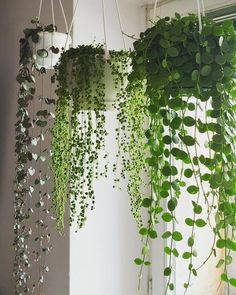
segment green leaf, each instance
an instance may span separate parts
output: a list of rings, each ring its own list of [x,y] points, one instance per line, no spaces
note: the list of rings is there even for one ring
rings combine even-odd
[[[134,261],[136,265],[142,265],[143,261],[142,259],[138,258],[137,257]]]
[[[167,49],[167,54],[171,57],[177,57],[179,54],[179,50],[178,49],[174,47],[171,47]]]
[[[152,239],[156,239],[157,237],[158,236],[156,231],[152,229],[152,230],[149,231],[149,237]]]
[[[228,66],[226,66],[223,68],[223,72],[226,77],[231,77],[233,74],[234,73],[232,68]]]
[[[222,273],[224,274],[221,274],[221,280],[225,282],[228,282],[228,277],[226,273]]]
[[[192,73],[191,78],[192,76],[192,81],[194,81],[194,82],[198,80],[199,76],[199,71],[198,70],[194,70]]]
[[[185,221],[185,222],[187,225],[192,227],[194,224],[194,220],[190,218],[186,218]]]
[[[146,199],[143,199],[142,204],[142,206],[146,208],[150,207],[152,203],[152,199],[148,198],[144,198]]]
[[[157,106],[152,104],[153,105],[148,106],[148,108],[149,112],[153,114],[157,113],[158,109],[157,110]]]
[[[182,122],[181,118],[179,117],[174,118],[172,121],[171,120],[170,127],[173,129],[178,129],[180,126]]]
[[[172,233],[170,231],[166,231],[162,236],[163,239],[166,239],[172,236]]]
[[[197,186],[193,185],[192,185],[188,187],[187,188],[187,192],[191,194],[197,194],[199,192],[199,188]]]
[[[169,288],[172,292],[174,289],[174,284],[172,283],[169,284]]]
[[[166,49],[170,47],[171,46],[169,41],[165,39],[161,39],[160,42],[161,47],[165,48]]]
[[[179,253],[175,247],[172,251],[172,252],[175,257],[179,257]]]
[[[224,261],[225,263],[224,259],[220,259],[217,264],[216,267],[216,268],[220,268],[223,264],[224,266]]]
[[[48,56],[48,51],[45,49],[38,49],[37,51],[37,55],[42,58],[47,58]]]
[[[145,245],[144,247],[143,245],[142,251],[142,255],[145,256],[149,251],[149,247]]]
[[[204,65],[201,69],[201,75],[205,77],[206,76],[207,76],[211,73],[212,69],[213,68],[209,65]]]
[[[171,214],[169,213],[165,213],[162,215],[162,219],[166,222],[170,222],[172,219],[173,218]]]
[[[196,226],[201,228],[206,226],[207,223],[202,219],[197,219],[195,222]]]
[[[226,247],[231,250],[234,251],[236,251],[236,242],[232,241],[231,239],[227,239],[226,243]]]
[[[196,54],[195,59],[197,64],[201,64],[201,56],[199,52],[197,53]]]
[[[196,123],[195,119],[191,118],[193,117],[188,116],[183,119],[183,124],[188,127],[191,127],[195,125]]]
[[[233,285],[231,286],[236,287],[236,278],[233,278],[229,279],[230,286],[231,285]]]
[[[191,257],[191,253],[189,252],[184,252],[182,256],[184,260],[185,259],[189,259]]]
[[[193,209],[195,214],[201,214],[202,212],[202,206],[200,205],[196,205],[198,204],[194,205],[194,209]]]
[[[194,240],[191,236],[188,240],[188,246],[191,247],[194,245]]]
[[[150,266],[151,264],[151,262],[149,261],[145,261],[144,264],[146,266]]]
[[[166,246],[164,249],[165,254],[170,255],[171,254],[171,250],[170,247]]]
[[[207,52],[205,53],[203,53],[202,56],[202,62],[205,64],[209,64],[213,63],[214,60],[213,55]]]
[[[195,144],[196,140],[191,136],[187,135],[188,136],[184,136],[182,137],[181,135],[181,139],[185,145],[189,146],[193,146]]]
[[[180,232],[176,231],[174,231],[172,235],[173,239],[176,241],[181,241],[183,238],[182,234]]]
[[[143,228],[145,227],[141,228],[139,231],[139,234],[144,236],[148,234],[148,232],[147,228]]]
[[[224,65],[226,63],[226,59],[224,55],[217,55],[215,58],[216,63],[220,65]]]
[[[169,135],[165,135],[163,138],[163,142],[167,145],[171,144],[172,141],[170,136]]]
[[[193,174],[193,170],[192,170],[188,168],[186,170],[185,168],[184,175],[186,178],[191,178]]]
[[[170,211],[174,211],[177,205],[177,199],[176,198],[172,198],[168,203],[168,208]]]
[[[167,267],[168,268],[165,268],[164,272],[164,276],[170,276],[171,274],[171,268]]]
[[[218,239],[216,243],[216,247],[220,249],[221,249],[225,248],[226,244],[226,241],[222,239]]]
[[[47,121],[37,120],[36,123],[37,126],[44,127],[47,125]]]
[[[169,166],[164,166],[162,169],[162,174],[167,177],[168,176],[172,175],[171,174],[171,167]]]

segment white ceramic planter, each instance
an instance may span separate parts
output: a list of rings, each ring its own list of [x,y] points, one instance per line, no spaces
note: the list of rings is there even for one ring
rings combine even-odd
[[[66,34],[58,32],[40,32],[39,35],[39,42],[37,43],[36,44],[35,48],[36,62],[39,67],[44,67],[47,69],[51,69],[55,66],[59,59],[63,49],[67,50],[72,42],[71,37]],[[47,56],[43,57],[39,56],[37,52],[43,49],[47,51]],[[53,46],[59,49],[59,53],[53,53],[51,49],[49,49]],[[66,44],[66,49],[65,47]]]
[[[120,91],[120,87],[115,87],[114,79],[110,65],[106,61],[103,82],[105,85],[105,97],[104,99],[106,107],[106,110],[111,110],[113,109],[113,105],[116,100],[117,95]],[[76,83],[72,79],[72,61],[71,63],[69,62],[67,66],[68,78],[68,89],[70,93],[74,87]],[[96,87],[95,84],[93,88],[92,86],[92,94],[90,95],[94,95],[96,91]],[[84,109],[88,109],[85,101],[84,105]]]

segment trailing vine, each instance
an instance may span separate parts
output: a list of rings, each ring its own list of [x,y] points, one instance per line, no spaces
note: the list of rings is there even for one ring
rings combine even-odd
[[[50,235],[47,231],[48,227],[45,221],[46,217],[49,213],[46,199],[50,197],[45,188],[49,179],[48,170],[44,173],[43,162],[47,162],[49,155],[49,148],[41,149],[42,145],[49,132],[48,121],[53,114],[41,108],[37,112],[36,85],[36,73],[42,74],[47,71],[43,68],[39,68],[35,61],[34,50],[34,46],[39,40],[39,32],[49,31],[50,32],[54,30],[53,25],[45,26],[41,25],[37,19],[31,21],[37,27],[24,30],[24,38],[20,39],[20,68],[16,79],[19,84],[17,120],[15,126],[16,138],[15,151],[17,156],[16,163],[16,175],[14,183],[14,188],[15,198],[14,203],[15,217],[14,232],[15,236],[14,240],[15,258],[13,271],[15,282],[15,294],[20,294],[33,292],[37,285],[40,291],[43,287],[45,273],[48,271],[48,267],[42,262],[43,257],[49,250]],[[39,277],[37,283],[32,284],[31,275],[32,261],[35,261],[39,266]],[[36,242],[35,247],[38,248],[33,251],[31,242],[33,238]],[[44,106],[42,101],[46,98],[40,97],[40,107]],[[51,100],[47,98],[47,104]],[[36,53],[40,56],[40,51]]]
[[[105,138],[107,134],[105,127],[105,88],[104,79],[105,67],[104,50],[101,45],[95,46],[82,46],[75,48],[71,48],[62,55],[59,63],[56,67],[56,77],[58,84],[57,92],[58,98],[56,112],[56,119],[53,131],[53,163],[54,175],[54,204],[56,212],[58,229],[62,232],[64,225],[64,208],[66,200],[69,196],[71,209],[70,222],[77,221],[78,228],[82,227],[86,220],[86,213],[89,207],[93,210],[95,205],[95,199],[93,186],[94,178],[107,174],[107,164],[105,164],[104,171],[100,172],[99,161],[99,156],[103,152],[103,157],[107,159],[107,154],[105,150]]]
[[[146,133],[147,143],[150,155],[146,158],[151,182],[152,193],[150,198],[144,198],[142,204],[147,210],[150,217],[146,226],[140,228],[140,233],[145,241],[141,257],[134,260],[142,270],[143,266],[151,264],[146,259],[149,246],[149,240],[157,237],[156,225],[164,221],[167,225],[167,230],[162,234],[162,238],[168,240],[164,251],[168,258],[168,264],[164,270],[164,275],[167,279],[166,293],[175,289],[172,277],[174,271],[172,262],[173,258],[181,256],[188,261],[189,274],[184,285],[186,293],[190,285],[192,276],[197,276],[201,267],[216,253],[216,249],[225,249],[225,258],[219,260],[217,267],[223,267],[221,279],[232,286],[236,286],[236,278],[228,277],[227,268],[232,262],[231,252],[236,250],[235,230],[236,226],[235,183],[235,96],[236,92],[234,79],[236,63],[235,57],[236,43],[236,36],[232,21],[228,20],[220,24],[208,18],[203,19],[204,25],[203,30],[199,33],[198,18],[194,15],[183,17],[176,13],[175,18],[167,18],[161,19],[153,26],[140,35],[140,39],[134,43],[134,50],[132,62],[133,70],[129,77],[130,85],[135,85],[139,81],[145,82],[147,102],[146,106],[148,119],[150,123]],[[212,230],[213,244],[208,257],[200,266],[195,263],[197,252],[195,248],[195,232],[207,226]],[[183,198],[192,200],[192,216],[188,211],[184,216],[185,224],[190,230],[190,235],[185,238],[178,227],[177,212],[178,205]],[[179,253],[178,242],[187,237],[186,251]]]
[[[134,217],[137,222],[138,226],[142,226],[142,218],[140,210],[144,192],[144,179],[143,181],[145,162],[145,136],[143,132],[144,127],[145,113],[144,107],[145,99],[143,83],[139,81],[132,85],[128,85],[128,77],[131,66],[130,52],[121,52],[111,51],[109,61],[112,71],[113,78],[117,89],[116,99],[114,106],[117,111],[117,118],[119,126],[116,131],[116,139],[118,144],[117,163],[114,164],[113,171],[115,174],[115,182],[117,186],[120,181],[120,177],[124,179],[127,175],[128,181],[128,190],[131,200],[131,210]],[[120,176],[118,174],[119,166],[119,160],[121,160],[121,166]]]

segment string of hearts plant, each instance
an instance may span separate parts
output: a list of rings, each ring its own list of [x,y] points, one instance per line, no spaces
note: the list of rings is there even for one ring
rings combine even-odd
[[[49,113],[47,109],[42,109],[45,100],[46,105],[53,103],[50,98],[39,97],[39,102],[36,98],[36,72],[39,75],[46,73],[45,68],[39,68],[35,62],[35,57],[33,53],[35,44],[39,41],[39,32],[52,32],[54,29],[52,25],[46,26],[41,25],[36,19],[31,21],[37,27],[24,30],[24,38],[20,39],[20,68],[17,76],[17,80],[19,84],[17,120],[15,127],[16,136],[15,151],[17,156],[16,163],[16,172],[14,184],[14,191],[15,195],[14,204],[15,217],[14,232],[14,247],[15,253],[14,268],[13,272],[15,281],[15,294],[20,294],[32,292],[37,287],[40,291],[43,287],[44,277],[49,268],[42,262],[45,255],[49,250],[50,233],[47,232],[48,227],[45,221],[46,217],[49,213],[47,202],[48,195],[46,187],[49,179],[47,170],[44,174],[43,164],[50,155],[48,146],[43,152],[41,147],[45,137],[48,133],[48,122],[53,114]],[[31,270],[33,261],[39,264],[39,275],[38,282],[32,285],[30,278]],[[32,250],[32,240],[35,240],[35,250]],[[41,50],[38,54],[40,56],[44,54]]]
[[[236,287],[236,278],[229,277],[227,271],[228,267],[232,262],[231,252],[236,250],[236,206],[235,200],[236,190],[235,171],[236,165],[235,142],[236,138],[235,113],[236,106],[235,102],[236,88],[234,80],[236,67],[236,36],[233,24],[229,19],[220,24],[208,18],[203,18],[203,30],[199,33],[198,18],[194,15],[182,17],[178,13],[174,19],[167,18],[161,19],[153,26],[140,35],[140,39],[134,43],[134,51],[132,59],[133,70],[129,77],[131,87],[141,80],[145,85],[144,89],[147,100],[145,111],[150,124],[145,133],[149,154],[146,160],[149,172],[152,190],[151,196],[143,199],[142,206],[147,209],[149,217],[148,223],[139,230],[144,242],[141,257],[135,259],[136,264],[140,266],[140,279],[143,267],[150,264],[147,259],[150,239],[157,238],[156,224],[165,221],[167,230],[162,233],[162,238],[166,240],[165,254],[168,258],[168,264],[164,270],[164,276],[168,279],[165,294],[174,290],[173,274],[174,270],[173,259],[180,256],[187,261],[189,274],[184,285],[186,293],[190,285],[192,276],[197,276],[202,266],[219,250],[224,250],[224,258],[220,259],[217,265],[222,271],[221,280]],[[213,242],[207,258],[201,265],[196,265],[197,247],[198,241],[194,238],[200,230],[204,231],[207,227],[211,233]],[[184,202],[191,210],[178,214],[178,205]],[[183,253],[179,253],[178,242],[186,240],[186,248]],[[189,233],[186,237],[181,231],[180,223],[185,223]]]

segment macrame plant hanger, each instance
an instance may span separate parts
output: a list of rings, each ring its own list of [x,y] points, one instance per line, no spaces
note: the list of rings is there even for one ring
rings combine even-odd
[[[104,40],[105,52],[105,57],[107,61],[109,58],[109,52],[107,40],[108,38],[107,39],[106,22],[106,16],[105,5],[104,0],[100,0],[102,1],[102,9],[103,27]],[[123,47],[126,52],[127,49],[126,43],[125,41],[123,28],[121,16],[119,7],[118,0],[115,0],[115,4],[118,17],[119,26],[122,38]]]

